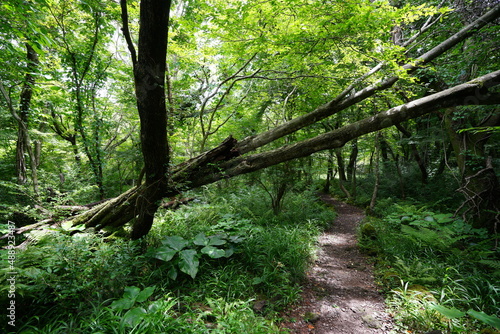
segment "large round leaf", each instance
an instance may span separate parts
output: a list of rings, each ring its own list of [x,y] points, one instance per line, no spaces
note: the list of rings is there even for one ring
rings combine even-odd
[[[187,250],[182,250],[179,254],[180,259],[179,262],[179,269],[183,272],[189,275],[194,279],[198,271],[199,263],[197,252],[194,250],[189,249]]]

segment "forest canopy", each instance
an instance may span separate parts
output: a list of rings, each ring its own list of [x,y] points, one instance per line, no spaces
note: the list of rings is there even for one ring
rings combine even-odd
[[[279,209],[280,199],[289,184],[313,183],[328,191],[333,178],[344,195],[372,208],[377,192],[359,199],[356,179],[375,174],[378,188],[381,172],[392,181],[391,196],[405,198],[412,188],[423,188],[432,182],[445,184],[450,207],[472,225],[496,232],[500,217],[500,187],[498,182],[500,111],[499,2],[458,0],[442,1],[348,1],[290,0],[286,1],[152,0],[133,1],[91,0],[14,0],[0,4],[0,134],[1,206],[4,219],[15,221],[19,232],[63,221],[111,231],[130,225],[130,238],[138,239],[148,234],[163,199],[218,181],[249,173],[246,180],[265,186],[273,200],[273,209]],[[267,180],[281,178],[272,191]]]

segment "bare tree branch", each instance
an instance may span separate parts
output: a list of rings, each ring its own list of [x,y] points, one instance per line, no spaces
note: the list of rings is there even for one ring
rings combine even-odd
[[[125,0],[120,0],[122,24],[123,26],[121,30],[126,40],[129,51],[131,55],[133,65],[135,66],[137,62],[137,55],[136,50],[132,41],[129,28],[128,17],[127,1]]]

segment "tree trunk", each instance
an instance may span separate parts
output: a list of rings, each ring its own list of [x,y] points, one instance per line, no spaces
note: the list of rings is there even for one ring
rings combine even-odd
[[[346,177],[344,160],[343,159],[342,152],[341,148],[337,148],[334,150],[337,160],[337,170],[339,174],[339,187],[348,199],[351,199],[352,197],[351,193],[349,192],[345,186],[346,181],[347,181]]]
[[[394,162],[395,167],[398,175],[398,179],[400,188],[401,198],[404,199],[406,198],[404,181],[403,176],[403,174],[400,165],[400,158],[399,154],[396,154],[392,148],[391,148],[387,142],[386,142],[388,146],[388,149]]]
[[[423,184],[427,184],[428,180],[428,174],[425,162],[422,158],[415,143],[410,143],[409,145],[412,152],[414,158],[417,163],[418,166],[421,173],[421,181]],[[398,124],[397,126],[396,124],[397,129],[402,133],[405,138],[410,139],[412,135],[411,132],[406,129],[402,124]]]
[[[342,148],[338,148],[334,150],[337,161],[337,168],[339,176],[339,181],[344,182],[347,180],[346,176],[344,158],[343,160],[342,152]]]
[[[159,202],[168,190],[168,183],[169,148],[167,138],[167,115],[165,89],[166,59],[169,15],[171,0],[142,0],[140,4],[140,23],[137,61],[134,65],[135,90],[141,126],[140,133],[145,172],[145,184],[137,202],[137,209],[138,217],[133,224],[131,238],[139,239],[148,233],[152,225],[154,215],[159,206]]]
[[[374,156],[375,162],[374,170],[375,176],[375,181],[371,199],[369,207],[369,211],[374,213],[374,208],[376,204],[377,197],[380,183],[380,166],[381,144],[381,137],[380,132],[379,130],[376,134],[375,139],[375,158]]]
[[[330,188],[331,182],[334,177],[334,166],[333,168],[334,160],[334,150],[329,150],[328,152],[327,167],[327,171],[325,183],[323,187],[323,192],[328,194],[330,192]]]
[[[351,148],[351,152],[349,157],[349,161],[347,167],[347,180],[351,182],[352,182],[355,177],[356,171],[355,172],[358,153],[359,152],[358,147],[357,139],[352,140]]]
[[[468,131],[459,132],[455,129],[459,126],[452,121],[452,115],[456,108],[450,108],[445,114],[445,124],[456,158],[461,177],[461,186],[458,190],[465,196],[465,200],[456,212],[462,214],[464,220],[472,220],[474,226],[486,228],[491,232],[496,232],[500,221],[500,187],[498,179],[492,165],[492,157],[486,154],[485,149],[488,140],[491,136],[490,131],[476,131],[472,129]],[[500,126],[500,112],[498,109],[481,122],[477,127],[489,127]]]
[[[33,48],[26,42],[27,60],[27,70],[23,87],[20,96],[19,110],[17,111],[11,98],[5,87],[0,82],[0,90],[6,101],[8,109],[18,124],[18,138],[16,148],[16,171],[19,185],[27,183],[27,171],[25,157],[26,151],[30,159],[31,172],[34,194],[38,197],[38,182],[37,169],[38,165],[36,153],[32,148],[28,128],[29,114],[31,106],[31,102],[35,80],[34,74],[39,63],[37,54]]]

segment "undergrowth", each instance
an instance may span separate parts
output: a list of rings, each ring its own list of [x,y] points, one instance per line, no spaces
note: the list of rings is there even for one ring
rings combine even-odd
[[[387,295],[387,302],[398,326],[398,332],[424,333],[433,330],[439,330],[445,333],[500,333],[500,272],[499,251],[495,246],[495,236],[490,236],[486,230],[476,229],[447,213],[431,211],[427,208],[405,203],[385,207],[384,218],[370,218],[359,230],[360,247],[367,253],[375,257],[378,283],[384,288]]]
[[[276,216],[262,200],[262,191],[251,187],[221,194],[212,187],[207,187],[200,193],[190,194],[198,199],[175,211],[158,211],[153,229],[144,240],[132,242],[89,232],[76,233],[61,228],[47,231],[40,240],[23,251],[16,250],[16,332],[27,333],[282,333],[277,322],[279,312],[299,299],[300,285],[315,248],[316,236],[335,218],[332,210],[317,203],[312,193],[306,192],[290,194],[285,201],[282,212]],[[2,304],[8,303],[7,291],[10,287],[4,278],[0,287]],[[10,268],[3,266],[2,276],[7,277]],[[3,327],[5,333],[13,327]]]

